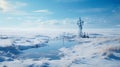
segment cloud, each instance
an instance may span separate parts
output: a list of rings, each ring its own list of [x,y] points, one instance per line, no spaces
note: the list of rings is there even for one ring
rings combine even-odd
[[[22,23],[21,23],[21,27],[23,26],[23,27],[50,27],[51,28],[51,27],[61,27],[62,26],[62,27],[65,26],[65,27],[68,27],[75,24],[76,25],[77,19],[75,18],[72,19],[72,18],[65,18],[65,19],[60,19],[60,20],[57,20],[57,19],[44,20],[44,19],[36,19],[37,20],[25,19],[24,21],[22,21]],[[50,26],[52,26],[50,27]]]
[[[0,10],[1,12],[10,13],[16,13],[23,12],[19,10],[19,8],[27,5],[27,3],[19,2],[14,2],[6,0],[0,0]]]
[[[13,8],[11,4],[10,4],[5,0],[0,0],[0,10],[4,12],[10,11],[14,9],[14,6]]]
[[[38,10],[32,11],[38,13],[45,13],[50,14],[54,13],[48,10],[44,9],[42,10]]]
[[[64,18],[66,19],[56,20],[58,19],[53,19],[44,21],[44,24],[53,25],[68,25],[73,24],[78,20],[70,18]]]

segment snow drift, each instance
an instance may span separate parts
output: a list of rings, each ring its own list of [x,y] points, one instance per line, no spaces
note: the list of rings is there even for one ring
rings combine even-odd
[[[44,39],[40,37],[31,38],[19,37],[5,38],[2,37],[0,40],[0,60],[1,62],[7,60],[5,61],[10,60],[14,60],[14,59],[18,57],[16,56],[20,53],[21,53],[22,50],[24,50],[32,48],[36,48],[46,46],[46,44],[48,41],[48,37],[41,36],[45,38]]]
[[[9,67],[17,66],[22,67],[20,66],[25,67],[96,67],[96,64],[99,67],[104,67],[102,66],[109,67],[118,67],[120,66],[119,61],[120,63],[120,37],[117,37],[113,38],[110,37],[106,38],[93,38],[77,39],[78,42],[79,40],[79,44],[74,46],[75,47],[67,48],[63,48],[59,49],[60,52],[59,53],[60,59],[56,60],[49,60],[49,58],[39,58],[35,60],[33,59],[29,59],[21,60],[23,59],[19,60],[17,59],[13,61],[6,61],[2,63],[0,63],[0,66],[5,66],[5,65]]]

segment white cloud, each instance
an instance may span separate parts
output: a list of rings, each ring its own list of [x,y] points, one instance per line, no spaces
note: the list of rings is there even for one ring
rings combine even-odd
[[[19,2],[15,1],[17,2],[14,2],[6,0],[0,0],[0,11],[10,13],[18,13],[23,12],[19,10],[19,8],[27,5],[27,3]]]
[[[48,10],[44,9],[42,10],[38,10],[32,11],[38,13],[43,13],[52,14],[52,12]]]
[[[43,20],[39,23],[50,25],[68,25],[76,23],[77,19],[67,18],[59,20],[55,19],[47,20]]]
[[[45,20],[47,19],[39,19],[37,18],[33,20],[29,19],[26,19],[23,21],[22,22],[20,25],[22,27],[26,27],[30,28],[41,27],[47,28],[47,27],[51,28],[52,26],[53,28],[60,27],[68,27],[76,25],[77,19],[75,18],[71,19],[73,18],[67,18],[59,20],[55,19]]]
[[[32,12],[39,12],[43,13],[50,12],[47,10],[37,10]]]
[[[0,7],[1,11],[5,12],[10,11],[14,9],[15,8],[11,6],[13,5],[9,4],[6,0],[0,0]]]

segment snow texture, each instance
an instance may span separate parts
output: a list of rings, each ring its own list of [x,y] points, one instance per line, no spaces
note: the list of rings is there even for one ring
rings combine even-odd
[[[49,37],[41,38],[38,36],[34,38],[23,38],[25,37],[17,38],[15,37],[11,38],[7,38],[5,37],[0,40],[0,67],[97,67],[120,67],[120,63],[119,65],[120,59],[120,37],[118,34],[117,36],[115,35],[114,37],[110,35],[111,36],[105,36],[106,34],[91,33],[91,38],[75,38],[73,39],[79,43],[77,44],[72,47],[67,48],[65,47],[58,49],[59,51],[59,55],[60,59],[55,59],[57,60],[52,59],[52,60],[48,58],[38,58],[34,59],[30,58],[26,59],[22,59],[16,58],[17,53],[18,53],[22,50],[31,49],[29,48],[39,47],[43,44],[47,43],[49,38]]]

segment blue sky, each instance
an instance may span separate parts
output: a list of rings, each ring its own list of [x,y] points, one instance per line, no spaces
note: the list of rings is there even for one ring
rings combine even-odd
[[[78,17],[82,17],[83,21],[84,19],[85,25],[84,23],[84,28],[88,29],[93,28],[120,28],[120,1],[118,0],[0,0],[0,28],[18,28],[22,29],[29,28],[47,28],[51,29],[55,28],[72,29],[77,28],[76,22],[77,22]]]

